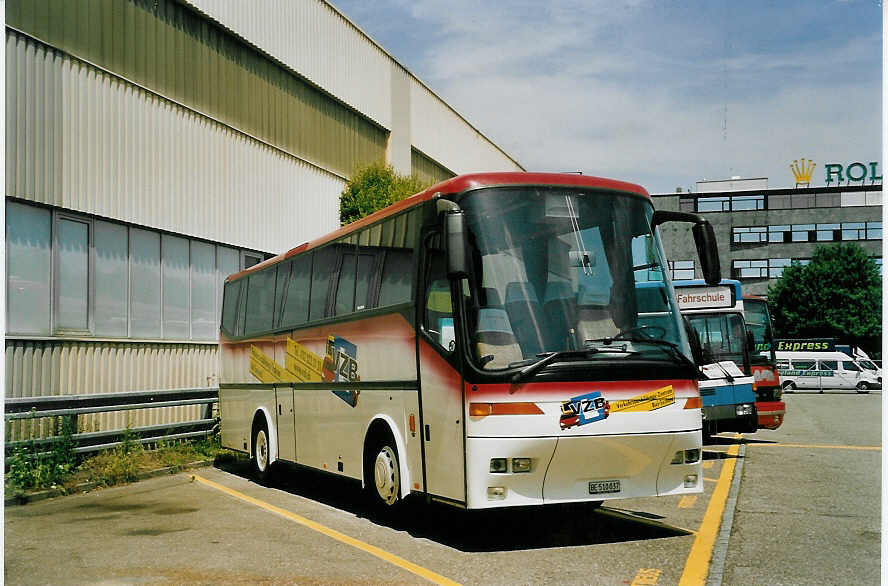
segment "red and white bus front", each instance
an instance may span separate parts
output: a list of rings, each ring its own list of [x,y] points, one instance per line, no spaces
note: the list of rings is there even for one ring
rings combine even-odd
[[[653,209],[649,199],[634,193],[577,187],[509,186],[470,190],[453,199],[465,215],[467,274],[451,291],[459,301],[455,331],[452,321],[442,321],[440,331],[462,340],[465,420],[466,507],[475,508],[586,501],[701,492],[701,403],[697,385],[697,371],[675,300],[658,236],[651,228]]]

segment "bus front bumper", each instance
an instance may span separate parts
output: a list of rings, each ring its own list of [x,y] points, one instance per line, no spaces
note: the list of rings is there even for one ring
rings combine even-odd
[[[472,509],[593,501],[702,492],[702,438],[700,430],[690,431],[632,435],[523,438],[467,438],[467,508]],[[529,461],[529,470],[522,471]]]
[[[785,402],[781,401],[772,401],[768,402],[756,402],[755,404],[758,417],[758,429],[775,429],[779,428],[783,421],[785,416]]]

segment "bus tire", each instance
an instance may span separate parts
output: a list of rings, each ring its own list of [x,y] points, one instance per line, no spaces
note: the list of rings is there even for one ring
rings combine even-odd
[[[869,393],[869,387],[868,383],[862,381],[857,384],[857,392],[865,394]]]
[[[258,417],[254,422],[252,431],[251,452],[251,467],[253,475],[259,483],[265,483],[269,480],[271,464],[270,461],[270,444],[269,433],[266,422],[263,417]]]
[[[390,434],[380,436],[368,445],[365,457],[365,488],[370,505],[375,509],[382,512],[391,512],[399,508],[402,502],[401,491],[400,467],[396,445]]]

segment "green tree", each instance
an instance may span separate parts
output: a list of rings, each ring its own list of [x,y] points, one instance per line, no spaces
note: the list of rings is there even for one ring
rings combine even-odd
[[[881,277],[878,265],[860,246],[851,243],[817,247],[809,265],[793,263],[767,291],[777,337],[830,337],[880,353],[882,312],[881,295]]]
[[[423,190],[429,186],[415,175],[407,176],[396,173],[391,166],[380,163],[373,163],[368,166],[357,170],[346,185],[340,196],[340,225],[346,225]]]

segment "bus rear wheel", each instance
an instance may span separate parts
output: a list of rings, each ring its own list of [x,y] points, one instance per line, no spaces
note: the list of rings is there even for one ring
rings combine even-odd
[[[868,383],[862,381],[857,384],[857,391],[858,393],[862,393],[864,394],[869,393],[869,387]]]
[[[389,438],[385,438],[376,442],[368,452],[365,462],[365,485],[368,498],[372,507],[379,510],[388,512],[397,509],[401,503],[401,482],[398,455],[393,441]]]
[[[263,421],[258,421],[253,425],[251,459],[251,467],[255,478],[261,483],[267,482],[269,478],[270,465],[270,448],[267,424]]]

